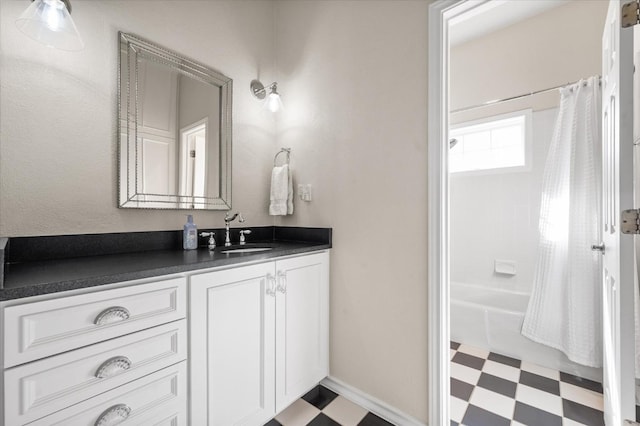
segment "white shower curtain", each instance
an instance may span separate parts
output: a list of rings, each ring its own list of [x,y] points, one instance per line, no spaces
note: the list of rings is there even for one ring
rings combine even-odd
[[[532,292],[522,328],[522,334],[535,341],[563,351],[570,360],[587,366],[598,367],[602,365],[600,255],[591,251],[590,245],[600,240],[600,166],[601,160],[600,115],[600,90],[597,76],[561,89],[561,100],[557,119],[544,170],[539,227],[540,239]]]

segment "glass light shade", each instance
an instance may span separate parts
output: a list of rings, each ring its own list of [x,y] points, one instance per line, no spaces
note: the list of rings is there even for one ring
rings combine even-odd
[[[20,16],[15,22],[19,30],[31,38],[48,46],[63,50],[72,51],[83,50],[84,44],[79,34],[67,8],[64,2],[60,0],[35,0],[31,4]]]
[[[275,112],[279,111],[282,107],[282,102],[279,94],[274,90],[268,95],[266,102],[266,106],[270,111],[275,113]]]

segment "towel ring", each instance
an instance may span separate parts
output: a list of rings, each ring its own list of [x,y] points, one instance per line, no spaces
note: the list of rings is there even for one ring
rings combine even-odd
[[[285,164],[289,165],[290,161],[290,156],[291,148],[281,148],[281,149],[274,157],[274,167],[278,166],[277,165],[277,160],[279,155],[285,153],[286,153],[286,162]]]

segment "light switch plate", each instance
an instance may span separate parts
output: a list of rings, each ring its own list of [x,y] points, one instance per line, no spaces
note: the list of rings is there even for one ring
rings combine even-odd
[[[308,202],[312,201],[312,185],[310,184],[298,184],[297,187],[298,192],[298,196],[302,201],[306,201]]]

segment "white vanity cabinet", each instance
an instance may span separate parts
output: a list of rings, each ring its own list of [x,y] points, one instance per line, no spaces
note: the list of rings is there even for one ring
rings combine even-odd
[[[190,279],[190,411],[192,425],[244,425],[251,426],[263,424],[310,389],[328,374],[329,256],[327,251],[318,253],[236,268],[193,275]]]
[[[6,302],[0,306],[3,368],[0,383],[3,397],[0,424],[5,426],[36,425],[113,425],[126,420],[126,424],[163,424],[186,425],[187,419],[187,277],[176,277],[120,283],[103,290],[88,289],[69,296],[56,295]]]
[[[241,264],[231,267],[125,282],[61,293],[0,302],[0,426],[45,425],[117,425],[234,425],[261,426],[328,375],[329,251],[318,252],[259,263]]]
[[[276,413],[281,411],[309,390],[329,374],[329,253],[292,258],[275,262],[276,280]]]

